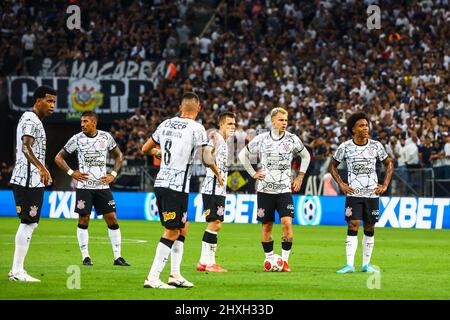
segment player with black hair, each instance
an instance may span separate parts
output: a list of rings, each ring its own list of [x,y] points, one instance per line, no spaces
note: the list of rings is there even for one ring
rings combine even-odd
[[[94,205],[97,215],[103,215],[108,227],[108,233],[112,246],[114,258],[113,266],[130,266],[121,255],[121,232],[117,221],[115,201],[109,186],[116,178],[122,166],[123,160],[123,155],[111,134],[101,130],[97,130],[98,115],[92,111],[84,111],[81,116],[81,132],[71,137],[54,159],[59,168],[77,181],[75,212],[79,214],[77,236],[82,256],[82,264],[88,266],[93,265],[88,249],[88,243],[89,239],[88,228],[91,211]],[[65,159],[74,152],[78,154],[79,170],[72,170],[67,164]],[[114,168],[110,173],[106,172],[106,160],[109,153],[115,161]]]
[[[10,183],[12,187],[18,215],[21,221],[15,237],[15,247],[14,258],[12,268],[8,275],[9,280],[13,281],[36,282],[41,281],[31,276],[24,270],[24,261],[28,251],[32,235],[39,223],[44,193],[44,187],[48,185],[52,182],[51,176],[45,165],[46,143],[46,134],[42,122],[43,118],[50,116],[53,112],[56,102],[56,91],[50,87],[44,86],[40,86],[34,92],[34,105],[32,111],[26,111],[21,117],[17,126],[16,141],[16,160]]]
[[[201,124],[195,121],[201,109],[199,97],[195,93],[189,92],[183,95],[179,110],[181,115],[163,121],[143,146],[142,151],[162,159],[160,168],[154,184],[160,220],[164,228],[164,232],[157,246],[155,256],[149,273],[144,282],[144,288],[173,289],[180,287],[186,287],[190,288],[195,285],[183,277],[180,268],[184,250],[184,241],[189,229],[187,218],[188,199],[190,180],[192,173],[191,167],[197,150],[201,152],[203,162],[212,169],[218,180],[223,180],[215,164],[210,148],[205,148],[207,144],[207,137],[205,129]],[[171,270],[167,284],[160,280],[160,275],[168,260],[171,256]],[[156,149],[155,145],[161,145],[161,150]]]
[[[361,218],[364,222],[363,253],[363,259],[361,271],[371,273],[379,271],[369,264],[374,246],[374,230],[375,224],[378,220],[379,210],[379,198],[387,189],[393,173],[393,160],[389,157],[381,143],[369,138],[369,120],[365,113],[354,113],[347,121],[348,132],[352,134],[353,138],[341,144],[330,161],[329,170],[342,192],[346,195],[345,212],[345,218],[348,224],[346,247],[347,264],[336,273],[350,273],[355,272],[354,259],[358,244],[357,236]],[[387,170],[383,185],[378,184],[376,169],[377,159],[385,164]],[[338,165],[345,160],[348,170],[348,183],[344,183],[337,170]]]

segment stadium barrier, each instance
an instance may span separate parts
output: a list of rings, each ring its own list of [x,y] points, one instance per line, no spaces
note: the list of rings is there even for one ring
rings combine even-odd
[[[379,220],[377,227],[411,228],[426,229],[445,229],[450,228],[450,198],[424,198],[402,197],[381,197],[380,201]],[[347,225],[344,218],[345,206],[345,196],[309,196],[293,195],[295,214],[293,223],[297,225]],[[134,192],[113,192],[117,209],[118,219],[159,221],[154,193]],[[75,191],[45,191],[41,218],[59,218],[74,219],[79,217],[74,211],[76,203]],[[225,223],[257,223],[256,195],[244,194],[229,194],[227,198],[224,219]],[[189,195],[188,221],[204,222],[203,207],[201,194],[193,193]],[[0,216],[16,216],[16,210],[12,191],[0,191]],[[90,218],[98,218],[94,209]],[[277,216],[276,224],[280,222]]]

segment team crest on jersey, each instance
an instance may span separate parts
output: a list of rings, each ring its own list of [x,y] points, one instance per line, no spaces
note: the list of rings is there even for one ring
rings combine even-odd
[[[368,155],[370,156],[374,156],[375,154],[375,150],[371,147],[369,147],[368,150]]]
[[[187,212],[183,212],[182,220],[181,220],[184,225],[187,221]]]
[[[350,217],[352,214],[352,207],[347,207],[345,212],[345,216],[348,217]]]
[[[261,218],[265,216],[265,209],[263,208],[258,208],[257,215],[257,216]]]
[[[292,144],[286,141],[287,142],[283,142],[280,146],[281,151],[287,153],[291,151],[292,151]]]
[[[35,217],[36,216],[38,211],[38,207],[36,206],[32,206],[31,208],[30,206],[30,210],[29,214],[31,217]]]
[[[78,200],[77,203],[77,209],[83,210],[85,207],[85,201],[83,200]]]
[[[95,142],[94,147],[97,149],[106,149],[107,145],[107,141],[104,139],[100,139]]]
[[[218,206],[217,209],[217,215],[219,216],[223,216],[225,211],[225,208],[222,206]]]
[[[208,209],[204,211],[205,218],[206,217],[210,215],[210,209]]]

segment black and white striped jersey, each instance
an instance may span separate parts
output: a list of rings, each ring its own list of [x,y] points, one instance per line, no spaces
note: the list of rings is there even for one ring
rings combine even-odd
[[[22,150],[23,143],[21,139],[25,136],[30,136],[34,138],[32,146],[33,153],[40,162],[45,165],[46,147],[46,134],[42,122],[35,112],[25,112],[21,117],[17,126],[16,137],[16,160],[15,165],[10,182],[12,184],[19,185],[25,187],[33,188],[44,187],[37,167],[27,160]]]
[[[151,137],[155,143],[159,144],[161,148],[161,165],[155,181],[154,187],[159,187],[168,188],[175,191],[189,193],[189,188],[192,171],[191,169],[197,147],[207,146],[207,137],[205,128],[199,123],[191,119],[178,117],[165,120],[161,123]]]
[[[227,144],[222,135],[218,132],[214,132],[215,140],[215,145],[213,139],[209,139],[208,146],[214,147],[215,161],[216,165],[224,181],[225,185],[221,186],[218,184],[217,179],[212,170],[209,168],[206,169],[206,175],[202,183],[201,189],[201,193],[204,194],[226,196],[226,186],[228,170],[227,166],[228,160],[228,148]]]
[[[260,158],[261,169],[266,175],[264,180],[257,180],[257,191],[260,192],[272,194],[286,193],[291,192],[292,178],[292,174],[291,165],[293,158],[299,156],[300,152],[305,148],[300,139],[295,135],[286,131],[283,136],[277,139],[272,136],[272,132],[270,131],[257,135],[247,146],[248,151],[252,154],[258,154]]]
[[[65,151],[70,154],[76,152],[79,165],[79,170],[80,172],[89,174],[89,179],[86,181],[77,181],[77,189],[108,189],[110,185],[102,183],[101,178],[107,174],[106,165],[108,153],[116,147],[117,145],[110,133],[98,129],[95,136],[91,137],[82,132],[79,133],[71,137],[64,147]]]
[[[374,193],[374,189],[378,186],[378,179],[376,171],[376,160],[384,161],[388,156],[383,146],[380,142],[369,139],[366,145],[357,145],[353,140],[349,140],[341,144],[336,151],[333,157],[336,161],[341,162],[345,160],[348,168],[348,184],[356,191],[350,196],[355,197],[363,197],[376,198],[379,196]]]

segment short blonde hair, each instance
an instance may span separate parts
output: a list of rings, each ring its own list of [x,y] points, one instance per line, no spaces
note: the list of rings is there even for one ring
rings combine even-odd
[[[274,117],[279,113],[283,113],[281,114],[287,115],[288,113],[284,108],[280,107],[275,107],[277,108],[272,109],[270,113],[272,119]]]

